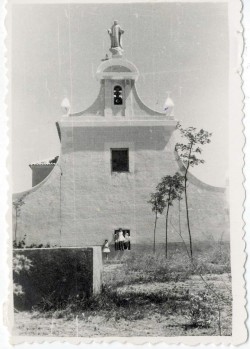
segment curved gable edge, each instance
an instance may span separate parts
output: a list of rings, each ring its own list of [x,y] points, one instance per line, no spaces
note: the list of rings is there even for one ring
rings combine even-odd
[[[166,114],[164,113],[159,112],[152,109],[145,105],[139,95],[135,84],[134,83],[133,89],[135,100],[141,110],[142,110],[147,114],[151,116],[158,116],[165,117],[166,119]]]
[[[226,190],[226,188],[224,187],[219,187],[210,185],[200,180],[195,176],[188,171],[188,178],[189,182],[197,186],[202,189],[207,189],[205,190],[216,192],[220,192],[224,193]],[[181,160],[176,150],[173,152],[175,153],[175,157],[181,172],[184,173],[186,168],[182,161]]]
[[[29,189],[22,192],[14,193],[12,195],[12,202],[15,202],[16,200],[23,199],[29,195],[30,194],[35,192],[43,186],[52,176],[52,175],[56,175],[56,172],[57,170],[59,175],[60,173],[59,169],[58,171],[58,165],[60,169],[59,161],[60,157],[59,156],[57,163],[51,171],[46,178],[39,183],[33,187]]]
[[[102,83],[98,94],[98,95],[92,104],[86,109],[82,111],[74,113],[72,113],[68,116],[71,117],[79,116],[92,115],[103,116],[104,114],[104,101],[102,97],[103,95],[103,87]]]

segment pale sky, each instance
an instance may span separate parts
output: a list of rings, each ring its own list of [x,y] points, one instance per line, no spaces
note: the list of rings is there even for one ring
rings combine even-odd
[[[60,104],[65,96],[70,100],[73,112],[84,110],[94,101],[99,91],[99,83],[96,79],[95,74],[98,66],[109,51],[110,41],[107,30],[116,18],[125,32],[123,36],[124,57],[134,63],[139,70],[140,74],[137,84],[138,93],[145,104],[152,108],[162,112],[167,91],[171,91],[171,97],[175,104],[175,117],[185,126],[193,126],[213,132],[212,142],[204,148],[203,156],[207,163],[192,171],[198,178],[209,184],[218,186],[224,185],[227,171],[228,155],[228,72],[229,68],[227,3],[141,3],[139,4],[67,4],[53,5],[49,4],[37,5],[26,4],[13,6],[12,49],[12,153],[13,192],[18,192],[31,188],[31,170],[28,165],[33,162],[54,157],[60,153],[60,145],[55,124],[60,118],[61,114]]]

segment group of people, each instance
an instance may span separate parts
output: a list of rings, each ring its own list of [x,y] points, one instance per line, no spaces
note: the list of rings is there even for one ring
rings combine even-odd
[[[128,231],[122,232],[124,231],[120,228],[119,230],[114,232],[114,242],[115,250],[118,251],[130,250],[131,248],[131,246],[130,235]],[[103,252],[107,260],[110,252],[109,243],[110,242],[106,239],[103,245]]]
[[[117,231],[115,231],[114,236],[115,251],[116,250],[130,250],[130,236],[128,232],[123,232],[123,230],[121,228]]]

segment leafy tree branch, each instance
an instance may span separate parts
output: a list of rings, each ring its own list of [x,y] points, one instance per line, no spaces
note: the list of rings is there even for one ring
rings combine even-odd
[[[192,237],[190,225],[189,209],[187,187],[188,177],[188,173],[190,166],[192,167],[197,166],[205,163],[204,159],[200,158],[199,154],[203,153],[202,152],[201,144],[202,146],[211,142],[210,138],[211,138],[212,134],[202,129],[198,130],[193,127],[183,128],[179,122],[177,128],[181,134],[181,137],[185,139],[184,143],[176,143],[175,149],[178,154],[180,159],[183,163],[185,167],[184,176],[184,189],[185,199],[186,213],[187,223],[189,238],[189,245],[191,257],[192,259],[193,254]]]

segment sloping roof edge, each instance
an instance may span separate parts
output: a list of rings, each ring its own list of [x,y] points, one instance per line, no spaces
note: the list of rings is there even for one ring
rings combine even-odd
[[[55,157],[51,159],[47,159],[39,161],[38,161],[34,163],[29,164],[29,167],[36,166],[55,166],[58,160],[59,156],[55,156]]]

